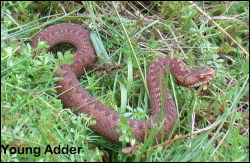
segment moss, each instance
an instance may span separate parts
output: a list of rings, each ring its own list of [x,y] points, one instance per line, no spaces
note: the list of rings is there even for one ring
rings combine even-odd
[[[165,1],[163,2],[162,3],[162,7],[160,12],[160,16],[161,18],[165,18],[172,19],[177,17],[181,15],[181,13],[180,13],[183,6],[183,2],[177,1]]]

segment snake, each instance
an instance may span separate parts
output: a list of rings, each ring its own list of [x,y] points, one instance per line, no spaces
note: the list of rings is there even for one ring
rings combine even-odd
[[[60,65],[60,70],[53,75],[58,78],[59,76],[60,80],[56,82],[56,90],[62,102],[63,107],[72,109],[75,115],[83,114],[92,115],[96,123],[88,126],[99,135],[116,144],[121,144],[119,137],[123,134],[117,131],[117,124],[122,123],[120,114],[103,104],[94,97],[83,87],[78,79],[81,76],[90,68],[94,65],[97,60],[97,57],[90,38],[90,32],[84,28],[77,24],[69,23],[62,23],[49,26],[38,33],[33,39],[31,46],[35,49],[40,41],[46,41],[48,46],[47,51],[54,46],[61,43],[68,43],[73,45],[77,49],[72,59],[74,64],[64,64]],[[186,67],[184,62],[175,57],[169,56],[165,56],[159,58],[150,65],[146,74],[147,78],[146,80],[150,98],[150,104],[152,112],[151,118],[144,120],[137,120],[126,117],[125,119],[134,135],[135,139],[144,143],[154,129],[156,133],[155,139],[164,138],[164,140],[173,129],[178,117],[176,105],[165,81],[167,72],[170,72],[178,84],[185,87],[198,87],[211,81],[215,75],[215,70],[208,67],[193,69],[189,69]],[[154,127],[159,127],[159,130],[155,130]]]

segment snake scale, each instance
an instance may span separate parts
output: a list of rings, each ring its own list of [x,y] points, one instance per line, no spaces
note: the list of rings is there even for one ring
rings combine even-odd
[[[80,84],[78,78],[89,68],[94,64],[97,59],[96,55],[89,37],[90,33],[79,25],[63,23],[50,26],[41,31],[33,40],[32,47],[36,48],[39,40],[48,42],[49,47],[47,50],[57,44],[62,43],[70,43],[76,47],[76,51],[73,58],[74,63],[70,65],[65,64],[60,66],[60,72],[54,74],[57,77],[63,78],[56,84],[61,87],[57,87],[57,93],[62,95],[59,96],[65,108],[78,109],[73,112],[77,115],[83,113],[90,115],[94,115],[94,120],[96,120],[96,124],[90,126],[96,133],[115,143],[121,143],[117,140],[121,134],[120,132],[116,132],[117,127],[116,125],[121,122],[119,114],[101,103],[97,100],[85,89]],[[137,120],[126,118],[126,119],[138,141],[143,142],[149,134],[153,125],[160,125],[159,122],[163,122],[164,135],[167,136],[174,126],[177,119],[177,112],[175,103],[169,91],[162,83],[165,83],[166,69],[169,69],[178,84],[187,87],[196,87],[207,83],[213,79],[215,72],[212,68],[190,69],[186,68],[184,63],[176,58],[167,56],[158,59],[152,63],[147,71],[147,81],[150,97],[150,103],[152,110],[152,118],[149,120]],[[162,102],[160,97],[164,97],[164,101]],[[160,115],[163,117],[159,120]],[[161,90],[167,90],[164,92]],[[164,104],[162,107],[161,103]]]

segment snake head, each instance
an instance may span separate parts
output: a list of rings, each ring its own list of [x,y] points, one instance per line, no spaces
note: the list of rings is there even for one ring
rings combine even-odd
[[[215,74],[215,70],[211,68],[209,68],[205,67],[207,68],[191,69],[184,75],[183,80],[182,82],[178,81],[179,84],[183,86],[192,88],[194,87],[198,87],[205,84],[209,82],[214,78]]]

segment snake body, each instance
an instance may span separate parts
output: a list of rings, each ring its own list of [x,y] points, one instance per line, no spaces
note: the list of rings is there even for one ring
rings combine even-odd
[[[76,51],[73,58],[74,63],[70,65],[65,64],[60,66],[60,72],[54,74],[55,76],[63,78],[57,82],[58,87],[57,92],[64,106],[68,108],[75,109],[74,113],[77,115],[83,113],[90,115],[94,115],[94,120],[96,120],[96,124],[90,126],[96,133],[115,143],[120,143],[118,139],[121,134],[120,132],[116,132],[117,127],[117,123],[121,123],[120,116],[119,114],[101,103],[97,100],[85,89],[81,85],[77,78],[81,76],[85,71],[94,64],[97,58],[89,37],[90,33],[79,25],[73,24],[58,24],[47,27],[43,30],[33,39],[32,45],[33,49],[37,47],[38,40],[48,42],[49,47],[52,47],[57,44],[66,42],[76,46]],[[180,85],[188,87],[196,87],[206,83],[212,80],[215,74],[214,70],[210,68],[194,69],[187,69],[184,63],[176,58],[167,56],[160,58],[151,64],[147,72],[147,81],[150,97],[150,103],[152,110],[152,118],[149,120],[137,120],[126,118],[126,119],[134,134],[137,140],[141,142],[145,141],[150,132],[153,125],[159,125],[163,122],[164,135],[167,136],[175,124],[177,117],[177,113],[175,103],[169,91],[164,84],[165,84],[165,80],[166,69],[169,69],[171,73]]]

